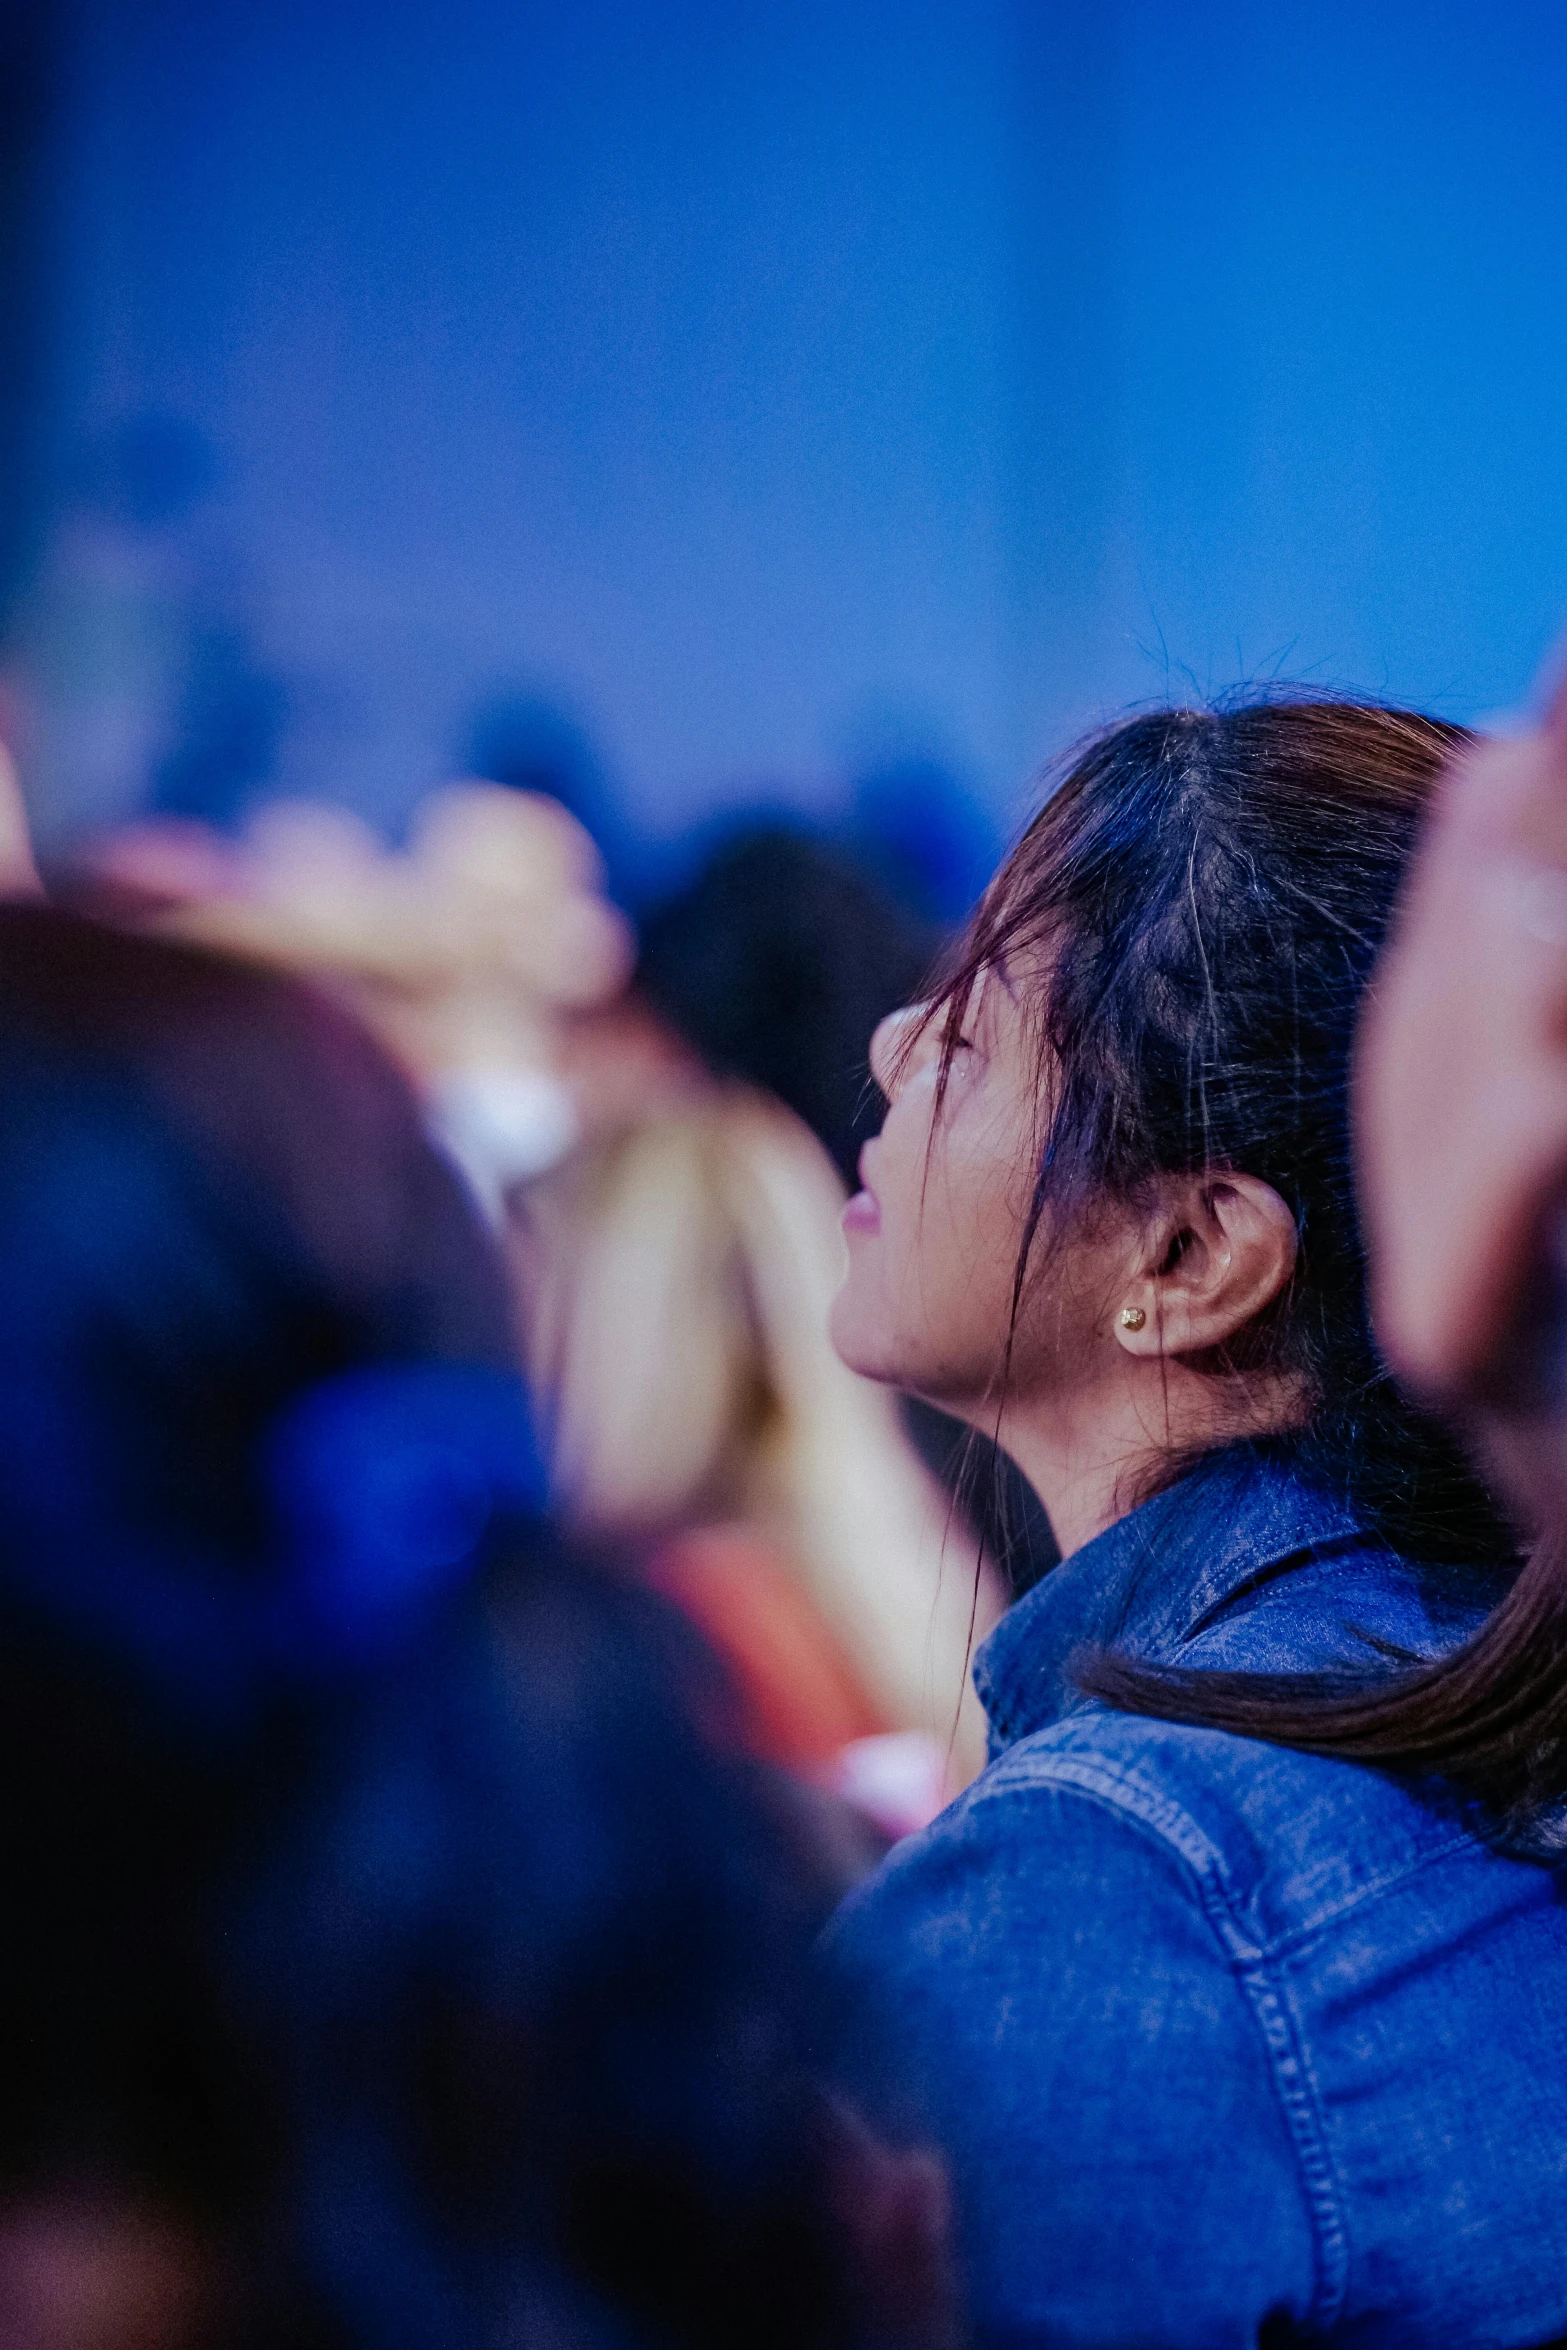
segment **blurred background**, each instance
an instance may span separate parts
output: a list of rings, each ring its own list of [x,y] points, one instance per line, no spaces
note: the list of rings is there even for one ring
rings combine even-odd
[[[935,919],[962,910],[1046,751],[1124,703],[1282,673],[1407,698],[1465,718],[1509,704],[1559,624],[1567,510],[1567,21],[1554,1],[961,0],[533,5],[278,0],[264,11],[174,0],[33,0],[6,13],[0,82],[5,715],[43,846],[149,806],[229,820],[271,791],[337,798],[394,827],[432,782],[464,768],[547,784],[589,818],[623,898],[645,904],[691,869],[693,830],[759,805],[863,838]]]

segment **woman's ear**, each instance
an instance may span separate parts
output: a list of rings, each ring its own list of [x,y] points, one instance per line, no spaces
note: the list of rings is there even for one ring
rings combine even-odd
[[[1195,1354],[1227,1345],[1284,1290],[1294,1271],[1299,1242],[1294,1216],[1280,1194],[1264,1181],[1242,1173],[1178,1180],[1162,1192],[1156,1214],[1145,1224],[1138,1261],[1122,1295],[1112,1301],[1113,1333],[1127,1353],[1144,1356]]]

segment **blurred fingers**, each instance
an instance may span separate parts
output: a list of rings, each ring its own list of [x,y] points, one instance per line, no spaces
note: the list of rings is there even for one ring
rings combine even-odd
[[[0,896],[41,895],[41,885],[34,860],[28,821],[15,763],[5,746],[0,743]]]

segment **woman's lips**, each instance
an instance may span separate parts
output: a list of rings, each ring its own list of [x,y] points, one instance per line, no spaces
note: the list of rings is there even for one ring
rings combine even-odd
[[[841,1222],[845,1232],[876,1233],[880,1228],[880,1206],[868,1180],[866,1161],[872,1146],[868,1143],[862,1150],[858,1164],[861,1188],[847,1203],[842,1212]]]
[[[851,1197],[842,1211],[841,1222],[845,1232],[875,1233],[880,1229],[880,1207],[872,1193],[862,1189]]]

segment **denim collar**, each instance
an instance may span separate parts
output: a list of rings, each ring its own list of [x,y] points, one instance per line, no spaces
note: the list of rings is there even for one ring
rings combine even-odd
[[[1069,1556],[1011,1608],[977,1653],[973,1676],[990,1722],[993,1751],[1050,1724],[1080,1702],[1071,1679],[1072,1656],[1082,1648],[1116,1644],[1151,1659],[1165,1659],[1243,1593],[1334,1549],[1379,1545],[1379,1539],[1344,1499],[1306,1482],[1281,1446],[1240,1445],[1214,1455]]]

